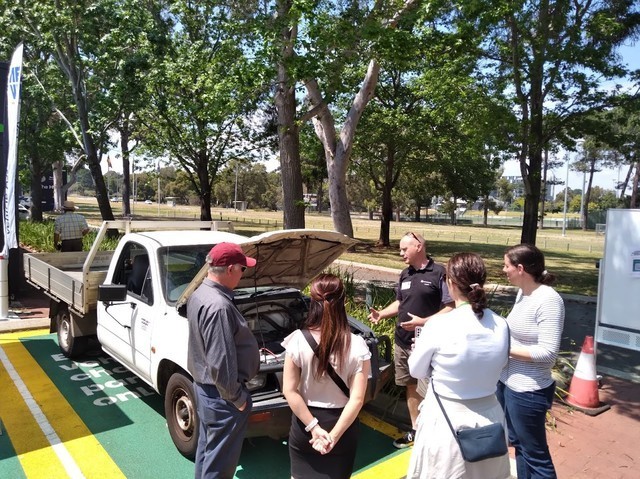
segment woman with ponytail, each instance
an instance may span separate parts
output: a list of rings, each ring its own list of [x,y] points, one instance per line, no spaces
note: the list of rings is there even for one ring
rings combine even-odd
[[[537,247],[527,244],[520,244],[507,249],[504,256],[504,272],[511,283],[519,288],[513,308],[507,318],[511,333],[510,358],[507,367],[503,370],[498,387],[498,397],[504,408],[507,420],[510,443],[514,446],[518,479],[553,479],[557,477],[548,446],[545,427],[547,410],[551,407],[555,392],[555,383],[550,373],[558,354],[565,313],[563,300],[552,287],[555,277],[546,271],[544,255]]]
[[[456,307],[452,312],[430,317],[417,341],[409,360],[410,374],[418,379],[430,377],[431,381],[426,397],[420,405],[415,442],[407,475],[407,479],[444,478],[505,479],[511,477],[508,454],[475,462],[465,461],[451,429],[471,428],[499,423],[506,429],[504,414],[496,396],[496,385],[502,369],[507,362],[509,334],[506,320],[487,308],[487,297],[483,287],[486,279],[486,269],[483,261],[476,253],[458,253],[451,257],[446,267],[446,280],[450,296],[454,299]],[[434,390],[443,405],[438,405]],[[446,411],[451,427],[441,410]]]
[[[328,478],[337,479],[350,477],[353,469],[358,439],[358,414],[364,402],[370,368],[371,354],[363,338],[351,333],[345,309],[345,291],[342,281],[336,276],[329,274],[321,274],[311,283],[310,292],[311,298],[308,315],[304,328],[289,335],[282,343],[286,350],[283,381],[283,392],[293,412],[289,438],[289,451],[291,463],[291,477],[298,479]]]

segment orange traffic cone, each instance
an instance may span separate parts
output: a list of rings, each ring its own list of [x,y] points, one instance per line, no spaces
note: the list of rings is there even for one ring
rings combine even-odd
[[[596,374],[596,368],[594,352],[594,340],[593,336],[586,336],[582,348],[571,382],[566,402],[577,409],[590,415],[596,415],[607,410],[610,406],[600,402],[598,391],[598,382]]]

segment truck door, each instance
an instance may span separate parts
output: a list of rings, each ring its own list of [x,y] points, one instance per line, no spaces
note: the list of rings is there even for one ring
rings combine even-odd
[[[127,298],[125,302],[105,306],[102,302],[98,302],[98,337],[104,349],[115,358],[145,378],[149,378],[150,372],[150,344],[153,318],[158,312],[154,310],[155,296],[158,292],[158,288],[153,283],[153,266],[155,262],[146,247],[134,242],[129,242],[122,249],[115,268],[112,284],[127,284]]]

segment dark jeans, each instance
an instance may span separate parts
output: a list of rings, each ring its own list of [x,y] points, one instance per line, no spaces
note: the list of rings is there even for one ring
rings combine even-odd
[[[515,449],[517,472],[518,479],[553,479],[557,477],[548,446],[545,427],[546,413],[551,407],[555,391],[555,383],[541,390],[522,392],[516,392],[505,386],[502,382],[498,382],[496,395],[504,410],[508,428],[509,441]]]
[[[194,383],[197,411],[200,422],[199,435],[195,463],[195,479],[233,479],[237,467],[252,405],[250,397],[244,411],[240,411],[231,403],[221,398],[215,386]]]
[[[79,251],[83,251],[83,241],[82,237],[77,239],[70,239],[61,241],[61,252]]]

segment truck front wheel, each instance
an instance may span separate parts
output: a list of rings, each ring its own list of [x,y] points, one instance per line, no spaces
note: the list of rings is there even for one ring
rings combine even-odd
[[[71,318],[67,309],[64,308],[59,310],[56,316],[58,345],[61,351],[67,358],[73,358],[82,354],[86,349],[88,342],[88,338],[83,336],[74,337],[72,327]]]
[[[198,439],[199,423],[196,408],[194,387],[192,382],[184,373],[177,372],[172,375],[168,382],[165,394],[164,402],[165,414],[170,434],[173,441],[176,447],[182,455],[190,459],[194,459],[195,457]]]

